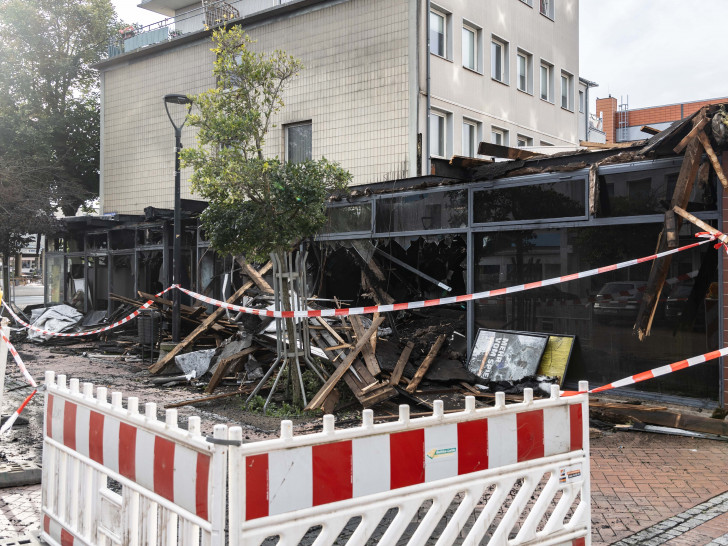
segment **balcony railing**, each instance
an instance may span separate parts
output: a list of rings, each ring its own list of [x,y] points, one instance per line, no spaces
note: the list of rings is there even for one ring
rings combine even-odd
[[[108,49],[108,59],[156,44],[173,40],[187,34],[219,26],[240,17],[238,10],[223,0],[214,0],[212,1],[203,1],[203,6],[145,26],[134,25],[122,29],[110,39]]]

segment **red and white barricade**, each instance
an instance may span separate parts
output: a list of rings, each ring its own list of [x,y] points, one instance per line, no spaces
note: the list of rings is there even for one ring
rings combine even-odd
[[[131,545],[225,545],[226,512],[227,426],[216,425],[213,436],[222,444],[209,443],[200,433],[200,417],[190,417],[187,431],[178,427],[176,410],[166,410],[166,421],[158,421],[156,403],[145,404],[145,414],[140,414],[137,399],[130,396],[123,408],[121,393],[112,393],[109,404],[106,389],[85,382],[81,391],[78,379],[71,379],[67,387],[65,376],[47,372],[42,491],[42,539],[55,546],[116,544]]]
[[[361,428],[335,430],[333,416],[325,416],[322,433],[293,437],[291,421],[283,421],[281,438],[229,448],[229,542],[230,546],[272,544],[360,545],[372,543],[394,544],[403,539],[409,544],[590,544],[590,497],[587,396],[561,397],[555,386],[550,399],[534,401],[531,389],[526,389],[523,402],[506,405],[503,393],[496,394],[496,407],[475,410],[475,398],[469,397],[463,412],[444,414],[442,402],[436,402],[433,416],[410,420],[408,406],[400,406],[399,422],[374,425],[372,410],[365,410]],[[242,429],[230,428],[230,439],[242,439]],[[579,390],[588,390],[583,382]]]

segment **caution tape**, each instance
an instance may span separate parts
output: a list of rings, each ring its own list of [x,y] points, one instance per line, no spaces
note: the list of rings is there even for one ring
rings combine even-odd
[[[592,394],[627,386],[647,380],[672,373],[686,368],[694,366],[728,355],[728,347],[663,366],[639,373],[602,386],[586,391],[564,391],[561,396],[570,396],[588,393]]]
[[[77,337],[88,336],[108,331],[124,324],[135,318],[140,314],[142,310],[147,309],[154,304],[154,300],[148,300],[136,310],[122,319],[110,325],[97,329],[89,331],[70,333],[53,332],[31,325],[24,321],[2,300],[2,303],[5,308],[14,319],[17,322],[26,328],[36,331],[42,334],[58,337]],[[173,285],[154,295],[160,297],[177,285]]]
[[[37,392],[37,390],[33,390],[33,391],[23,402],[20,406],[6,421],[0,429],[0,436],[4,435],[8,431],[10,430],[22,412],[25,407],[30,401]]]
[[[656,254],[586,271],[520,285],[468,294],[435,299],[412,302],[350,308],[292,311],[276,311],[264,309],[257,309],[233,304],[211,298],[184,288],[178,285],[172,285],[188,295],[198,300],[233,311],[262,316],[277,318],[299,318],[345,316],[388,312],[431,307],[478,300],[535,289],[567,282],[637,265],[690,249],[713,241],[717,238],[711,235],[711,238],[682,247]]]
[[[25,407],[37,392],[38,385],[34,379],[29,373],[20,356],[15,348],[0,328],[0,336],[6,344],[8,349],[27,382],[34,388],[33,392],[28,396],[20,406],[6,421],[0,429],[0,436],[4,435],[13,425]]]

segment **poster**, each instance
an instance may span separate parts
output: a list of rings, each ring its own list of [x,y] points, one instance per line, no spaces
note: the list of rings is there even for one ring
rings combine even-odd
[[[544,334],[527,333],[499,330],[490,330],[480,329],[477,334],[471,357],[468,363],[468,370],[488,381],[516,381],[531,375],[535,375],[547,344],[549,336]]]
[[[557,377],[559,380],[559,386],[563,385],[563,382],[574,345],[575,341],[575,336],[563,336],[549,335],[548,343],[544,352],[537,370],[537,375],[543,375],[551,377]]]

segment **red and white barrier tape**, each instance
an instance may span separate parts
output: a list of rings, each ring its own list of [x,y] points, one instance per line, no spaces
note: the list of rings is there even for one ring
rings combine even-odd
[[[33,391],[23,402],[20,406],[5,422],[0,429],[0,436],[4,435],[8,431],[10,430],[17,419],[25,407],[30,401],[37,392],[37,390],[33,390]]]
[[[507,294],[511,294],[593,276],[599,274],[633,266],[697,247],[717,239],[711,235],[711,238],[675,249],[652,255],[586,271],[520,285],[463,295],[413,302],[351,308],[289,311],[275,311],[264,309],[257,309],[233,304],[211,298],[184,288],[178,285],[172,285],[197,300],[238,312],[276,318],[296,318],[346,316],[387,312],[430,307],[483,299]]]
[[[67,333],[53,332],[42,329],[29,324],[24,321],[3,301],[2,304],[12,317],[20,324],[26,328],[33,330],[46,335],[61,337],[79,337],[92,335],[104,332],[120,326],[137,317],[143,309],[149,308],[155,301],[149,300],[136,310],[122,319],[102,328],[88,331],[73,333]],[[155,297],[160,297],[176,286],[173,285],[156,294]]]
[[[627,386],[674,372],[722,357],[728,355],[728,347],[725,348],[656,368],[627,377],[600,387],[595,388],[588,391],[564,391],[561,396],[570,396],[578,394],[591,393],[597,393],[618,388]]]

